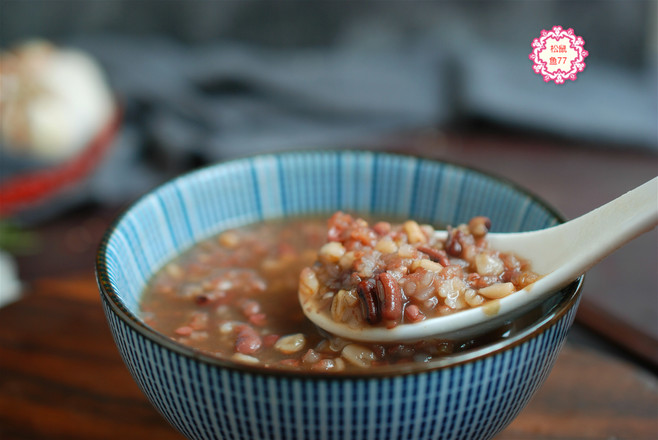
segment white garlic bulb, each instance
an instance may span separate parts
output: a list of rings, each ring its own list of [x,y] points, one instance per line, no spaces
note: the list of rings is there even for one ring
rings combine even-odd
[[[109,122],[113,113],[114,101],[101,69],[89,55],[75,49],[60,49],[47,42],[38,40],[25,43],[0,55],[0,135],[3,147],[10,153],[46,160],[62,160],[72,156],[83,149]]]

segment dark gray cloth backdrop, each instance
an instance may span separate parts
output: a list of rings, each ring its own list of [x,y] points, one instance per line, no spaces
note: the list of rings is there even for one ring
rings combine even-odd
[[[168,176],[199,163],[211,162],[264,151],[371,144],[391,133],[476,119],[515,128],[587,141],[588,146],[658,150],[656,7],[655,1],[367,2],[324,2],[18,1],[4,0],[0,12],[0,31],[3,47],[28,37],[41,36],[88,51],[101,62],[126,111],[123,129],[110,157],[73,200],[93,199],[115,203],[135,196]],[[587,67],[575,82],[559,85],[545,82],[531,70],[531,40],[554,25],[573,28],[585,41]]]

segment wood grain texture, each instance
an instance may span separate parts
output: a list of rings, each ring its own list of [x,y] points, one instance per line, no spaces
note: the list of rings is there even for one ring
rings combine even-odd
[[[132,379],[117,351],[106,323],[93,276],[42,279],[33,283],[22,300],[0,310],[0,440],[40,439],[133,439],[156,438],[160,440],[183,439],[152,407]],[[577,349],[567,344],[547,381],[520,416],[499,436],[497,440],[587,440],[592,439],[653,440],[658,432],[658,382],[656,377],[633,365],[593,351]]]
[[[633,365],[587,349],[575,349],[567,344],[560,354],[554,368],[543,386],[519,416],[496,440],[593,440],[597,439],[636,440],[653,440],[658,438],[658,381],[655,376]]]
[[[156,438],[164,440],[182,438],[153,408],[141,392],[125,367],[115,346],[101,308],[99,295],[92,276],[70,280],[49,280],[36,282],[21,301],[0,310],[0,439],[133,439]]]
[[[654,373],[658,372],[658,340],[650,333],[641,330],[631,322],[621,319],[617,315],[613,314],[590,299],[586,298],[581,301],[577,314],[578,323],[590,329],[621,349],[625,350]]]

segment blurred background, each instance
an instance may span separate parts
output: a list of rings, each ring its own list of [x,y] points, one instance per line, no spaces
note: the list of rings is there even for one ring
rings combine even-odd
[[[503,175],[535,192],[570,218],[593,208],[658,175],[658,2],[652,1],[277,2],[237,1],[2,1],[0,13],[2,130],[0,195],[2,218],[1,304],[19,297],[33,281],[49,277],[92,273],[95,248],[109,222],[137,197],[166,180],[198,166],[262,152],[314,148],[369,148],[411,153],[451,161]],[[585,291],[598,314],[581,317],[605,329],[616,318],[654,340],[658,335],[658,283],[656,279],[656,235],[654,231],[620,251],[591,272]],[[557,85],[534,73],[529,58],[532,40],[555,25],[571,28],[585,40],[586,67],[576,80]]]
[[[200,166],[260,152],[325,148],[355,148],[394,151],[454,162],[505,177],[538,195],[569,218],[577,217],[658,175],[658,1],[355,1],[351,2],[257,1],[1,0],[0,5],[0,397],[0,438],[177,438],[139,393],[116,353],[103,318],[94,279],[95,252],[106,228],[131,202],[160,183]],[[500,439],[571,438],[655,438],[657,418],[658,328],[658,233],[654,230],[615,252],[588,273],[576,322],[550,384]],[[529,55],[532,41],[557,24],[585,39],[586,67],[575,80],[558,85],[534,73]]]
[[[76,199],[120,204],[167,178],[197,165],[270,150],[378,145],[396,135],[429,130],[468,132],[484,128],[518,132],[548,139],[574,141],[595,150],[615,148],[658,152],[656,1],[618,1],[574,2],[562,1],[370,2],[96,1],[27,1],[3,1],[1,37],[5,49],[30,39],[43,38],[63,47],[83,50],[99,64],[123,114],[120,127],[111,149]],[[575,80],[559,86],[531,73],[530,44],[542,31],[558,24],[571,28],[586,40],[587,68]],[[131,178],[115,179],[117,172]]]

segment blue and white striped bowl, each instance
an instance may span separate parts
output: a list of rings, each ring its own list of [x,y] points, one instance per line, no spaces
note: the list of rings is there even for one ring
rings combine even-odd
[[[515,336],[428,364],[417,364],[398,370],[345,375],[295,374],[241,365],[211,357],[170,340],[147,326],[138,316],[139,297],[147,281],[163,264],[198,241],[225,229],[271,218],[329,213],[339,209],[378,216],[409,217],[436,224],[456,224],[476,215],[488,215],[497,231],[518,231],[548,227],[560,221],[559,215],[535,197],[504,181],[460,166],[411,157],[368,152],[334,151],[259,156],[216,165],[185,175],[147,194],[123,214],[102,240],[97,260],[97,275],[104,310],[117,346],[131,374],[150,401],[173,426],[190,439],[404,439],[489,439],[504,428],[522,409],[550,371],[574,317],[580,295],[581,278],[562,291],[542,316]]]

